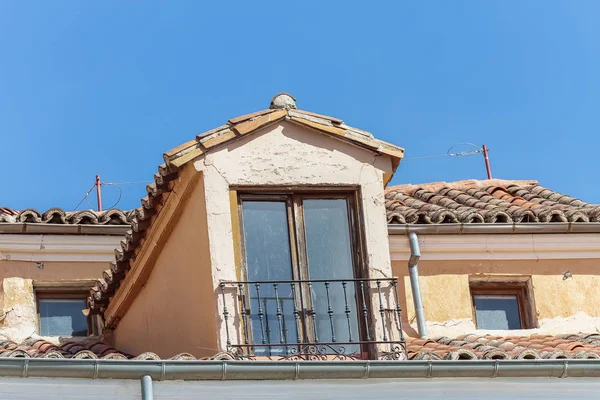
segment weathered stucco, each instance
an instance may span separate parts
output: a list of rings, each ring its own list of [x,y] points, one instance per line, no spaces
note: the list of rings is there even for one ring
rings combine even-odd
[[[38,331],[37,310],[34,293],[32,280],[15,277],[3,279],[2,283],[0,321],[0,331],[1,335],[13,341],[20,342]]]
[[[82,289],[85,290],[85,284],[101,275],[102,271],[110,267],[108,262],[39,262],[4,260],[0,260],[0,280],[2,287],[0,306],[0,337],[4,337],[18,343],[39,331],[39,325],[34,284],[46,285],[51,284],[60,289],[61,282],[67,282],[71,290],[78,280],[82,280]],[[59,342],[62,338],[45,338],[49,340]]]
[[[531,277],[538,329],[532,330],[523,330],[529,333],[536,332],[554,333],[595,332],[600,325],[600,298],[597,294],[600,286],[599,259],[481,260],[421,260],[419,264],[420,282],[429,336],[454,336],[476,331],[469,286],[471,279],[475,278],[511,275],[515,277]],[[392,263],[394,274],[404,281],[404,291],[401,295],[404,300],[405,319],[411,323],[412,329],[407,330],[409,334],[416,335],[414,308],[406,261],[395,259]],[[566,271],[572,273],[572,278],[568,280],[563,279]],[[509,334],[518,334],[514,330]]]
[[[190,352],[199,357],[213,355],[216,351],[216,308],[211,276],[203,182],[201,182],[194,188],[189,199],[183,207],[181,215],[161,252],[147,281],[114,332],[114,344],[119,350],[135,354],[151,351],[162,357],[170,357],[179,353]]]
[[[236,257],[239,240],[233,229],[231,203],[232,189],[241,186],[248,187],[283,186],[296,188],[322,186],[354,187],[359,190],[365,230],[367,258],[372,277],[391,275],[383,190],[383,174],[393,172],[390,156],[381,156],[287,122],[282,122],[223,147],[197,159],[192,166],[202,178],[185,206],[141,291],[116,326],[113,336],[115,347],[132,354],[151,350],[166,358],[180,352],[190,352],[197,356],[212,355],[226,348],[225,326],[221,317],[223,306],[220,290],[221,281],[238,279]],[[227,296],[230,313],[237,309],[234,303],[234,296]],[[232,342],[239,340],[239,331],[235,332],[230,324]],[[158,232],[155,228],[146,240],[153,241]],[[241,326],[238,315],[232,315],[229,321],[235,320],[237,326]],[[137,260],[144,258],[144,254],[138,254]]]
[[[283,122],[234,143],[197,160],[193,165],[200,171],[204,172],[206,192],[207,219],[212,269],[213,288],[217,288],[221,280],[237,280],[230,200],[230,188],[238,186],[327,186],[342,185],[360,187],[360,205],[364,214],[364,233],[366,240],[367,262],[371,277],[391,276],[383,187],[383,174],[392,172],[391,159],[387,156],[379,156],[359,148],[287,122]],[[220,333],[218,347],[225,350],[225,325],[219,320]],[[228,309],[236,310],[233,300]],[[232,334],[234,342],[241,339]],[[224,306],[219,298],[219,309]],[[376,323],[379,317],[374,315]]]

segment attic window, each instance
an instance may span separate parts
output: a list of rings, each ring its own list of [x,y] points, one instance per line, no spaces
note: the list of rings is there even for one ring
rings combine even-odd
[[[478,329],[493,330],[502,330],[529,329],[535,327],[532,317],[532,304],[530,286],[530,280],[510,282],[505,281],[471,282],[471,291],[473,310],[476,323]]]
[[[517,295],[473,295],[473,301],[476,314],[477,324],[479,329],[497,329],[502,330],[517,329],[521,329],[521,323],[519,309],[519,301]]]
[[[88,333],[88,327],[87,318],[82,312],[86,307],[86,303],[85,299],[77,298],[64,298],[57,297],[53,298],[42,298],[38,300],[40,331],[40,335],[45,336],[86,336]]]
[[[84,336],[95,333],[96,327],[95,321],[91,320],[83,312],[87,307],[86,299],[89,288],[89,281],[84,280],[80,281],[46,282],[34,281],[34,287],[36,296],[38,313],[39,334],[43,336],[58,336],[63,337]]]

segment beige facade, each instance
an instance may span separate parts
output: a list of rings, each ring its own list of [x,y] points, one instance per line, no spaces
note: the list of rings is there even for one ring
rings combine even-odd
[[[170,221],[173,227],[153,266],[152,271],[143,287],[120,322],[113,334],[114,345],[132,354],[139,354],[151,350],[161,356],[170,357],[176,354],[193,351],[198,357],[212,355],[217,352],[217,322],[216,299],[218,294],[213,284],[208,237],[204,182],[200,179],[187,197],[176,218]]]
[[[114,249],[118,246],[121,239],[121,235],[64,235],[47,233],[45,234],[0,234],[0,336],[18,343],[31,336],[39,334],[39,325],[36,295],[39,291],[52,292],[79,292],[83,296],[86,288],[105,270],[109,268],[114,256]],[[48,339],[55,342],[68,340],[72,338],[49,337]],[[77,226],[68,226],[69,229]]]
[[[475,282],[486,281],[507,282],[530,279],[531,284],[531,295],[529,300],[535,311],[535,328],[517,331],[487,331],[495,335],[512,335],[537,333],[560,334],[575,332],[596,332],[600,326],[600,298],[597,294],[600,284],[600,234],[520,234],[420,235],[422,256],[419,264],[420,282],[429,337],[442,336],[454,337],[470,333],[483,334],[476,326],[470,287]],[[403,234],[390,237],[393,273],[404,281],[405,318],[412,328],[405,325],[410,336],[416,336],[415,314],[407,268],[408,252],[408,240]]]
[[[226,351],[226,328],[220,312],[224,306],[219,290],[220,281],[236,281],[239,277],[239,227],[235,226],[236,188],[295,187],[352,188],[359,191],[366,242],[366,256],[370,277],[391,277],[391,272],[383,196],[384,174],[392,173],[392,162],[389,156],[376,154],[287,122],[280,122],[199,158],[187,166],[178,184],[179,196],[187,196],[174,218],[154,222],[149,241],[159,243],[155,238],[167,230],[171,232],[155,260],[146,257],[142,248],[135,261],[152,263],[152,272],[140,293],[132,296],[133,300],[114,330],[114,344],[120,349],[133,353],[150,349],[163,357],[184,351],[193,351],[195,356],[213,355],[217,351]],[[235,310],[234,296],[228,296],[228,310]],[[229,332],[234,341],[240,341],[240,331]],[[195,178],[198,184],[185,184]],[[238,322],[239,327],[239,315],[232,315]],[[184,187],[190,185],[189,194]],[[379,315],[373,315],[378,323]],[[167,203],[162,212],[170,207]]]
[[[365,292],[346,301],[342,315],[351,334],[350,314],[357,318],[355,339],[346,344],[355,346],[351,357],[400,359],[413,356],[429,341],[420,342],[407,265],[410,256],[408,232],[417,232],[422,254],[418,264],[428,337],[479,334],[509,335],[540,333],[556,334],[598,330],[600,302],[594,296],[599,281],[595,268],[600,256],[600,227],[596,221],[598,209],[579,200],[552,192],[533,181],[501,181],[444,183],[384,189],[402,158],[403,150],[374,138],[370,133],[346,126],[341,120],[297,110],[292,97],[284,94],[274,97],[270,109],[229,120],[227,124],[207,132],[163,154],[165,159],[134,217],[111,270],[92,287],[88,301],[89,311],[105,318],[105,341],[129,355],[151,352],[164,359],[184,352],[196,357],[228,356],[233,358],[272,357],[270,353],[249,353],[261,346],[281,346],[283,358],[304,346],[265,338],[265,332],[285,337],[280,308],[270,312],[271,326],[264,328],[266,312],[260,308],[259,285],[273,285],[276,280],[246,279],[248,259],[243,234],[248,235],[241,205],[250,196],[278,195],[285,227],[267,232],[285,236],[282,247],[288,249],[293,278],[279,279],[292,288],[285,299],[294,312],[288,311],[288,329],[296,328],[296,338],[310,345],[328,345],[316,339],[317,324],[330,325],[330,337],[335,344],[331,296],[320,302],[321,320],[316,319],[309,268],[303,202],[304,194],[351,192],[344,215],[359,240],[349,234],[351,261],[343,261],[358,268],[352,278],[339,279],[353,288],[367,286]],[[487,327],[510,326],[520,330],[486,332],[478,328],[485,315],[501,315],[507,322]],[[399,303],[391,290],[381,289],[382,280],[399,278]],[[336,259],[322,266],[326,291],[332,280]],[[474,307],[474,300],[504,302],[503,306]],[[319,355],[346,357],[330,346]],[[275,285],[269,304],[282,304]],[[262,271],[263,259],[255,254],[255,270]],[[250,311],[254,319],[247,328],[245,316]],[[321,254],[336,255],[330,248],[320,248]],[[292,284],[302,288],[302,294],[295,293]],[[400,321],[407,341],[400,338]],[[246,284],[256,287],[254,298]],[[270,252],[255,244],[254,251]],[[366,341],[355,347],[356,337]],[[284,263],[277,258],[275,269]],[[458,352],[443,356],[459,357]]]

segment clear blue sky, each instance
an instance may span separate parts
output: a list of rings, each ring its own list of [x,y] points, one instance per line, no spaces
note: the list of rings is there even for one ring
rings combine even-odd
[[[443,154],[456,142],[488,144],[494,177],[510,179],[538,179],[544,186],[600,204],[600,189],[597,185],[600,107],[600,1],[479,1],[309,2],[232,2],[160,1],[129,2],[101,1],[0,1],[0,151],[3,167],[0,190],[0,206],[46,209],[57,205],[71,211],[91,185],[97,172],[105,181],[150,181],[165,151],[236,116],[267,108],[272,95],[284,90],[296,96],[299,108],[343,118],[348,124],[373,132],[377,137],[405,147],[407,158]],[[403,161],[394,178],[394,184],[486,178],[482,156]],[[145,192],[143,185],[125,185],[120,208],[136,208]],[[105,207],[115,201],[116,189],[108,187],[104,191]]]

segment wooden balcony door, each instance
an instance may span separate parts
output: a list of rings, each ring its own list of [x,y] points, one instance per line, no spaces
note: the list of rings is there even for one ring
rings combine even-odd
[[[357,243],[355,197],[353,193],[335,194],[286,193],[282,194],[240,194],[239,199],[246,281],[270,283],[248,284],[247,293],[249,299],[251,336],[255,354],[276,355],[289,353],[295,343],[326,343],[332,346],[343,346],[345,353],[360,353],[360,346],[352,343],[360,341],[361,328],[358,315],[359,295],[355,282],[350,280],[358,277],[360,255]]]

